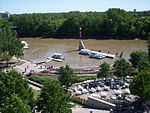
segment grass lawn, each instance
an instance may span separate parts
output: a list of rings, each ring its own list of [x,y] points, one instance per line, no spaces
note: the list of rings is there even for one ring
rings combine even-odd
[[[38,91],[33,89],[34,97],[34,98],[36,101],[39,95],[40,95],[41,91]]]

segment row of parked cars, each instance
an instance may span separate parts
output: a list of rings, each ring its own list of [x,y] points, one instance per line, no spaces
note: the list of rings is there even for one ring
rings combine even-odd
[[[76,85],[73,87],[72,86],[72,90],[73,90],[75,95],[79,95],[87,93],[91,93],[98,92],[103,90],[105,91],[109,91],[110,89],[115,90],[113,89],[117,90],[121,88],[122,89],[129,88],[129,85],[132,79],[128,76],[129,77],[123,78],[119,78],[113,77],[109,78],[105,78],[101,80],[97,80],[90,82],[86,82]]]

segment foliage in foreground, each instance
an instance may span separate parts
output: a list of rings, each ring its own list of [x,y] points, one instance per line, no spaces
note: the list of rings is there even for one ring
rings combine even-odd
[[[61,85],[65,87],[67,90],[69,87],[70,86],[74,83],[78,81],[79,78],[78,77],[75,73],[73,69],[68,66],[70,65],[68,65],[60,67],[59,71],[59,75],[58,80],[60,81]]]
[[[34,97],[33,96],[33,92],[31,88],[29,87],[28,83],[24,78],[23,80],[23,76],[17,72],[13,70],[11,70],[11,71],[7,73],[4,72],[0,72],[0,87],[1,85],[0,90],[0,108],[4,108],[2,109],[0,109],[1,110],[5,111],[9,111],[9,108],[12,109],[12,112],[16,110],[18,110],[19,113],[25,113],[25,111],[29,111],[34,107],[35,103]],[[23,108],[19,110],[18,107],[18,106],[23,107]]]
[[[150,34],[149,32],[148,42],[147,40],[148,46],[148,53],[149,65],[150,63]]]
[[[23,53],[23,45],[20,40],[16,38],[16,32],[11,30],[9,27],[3,27],[5,28],[0,28],[0,60],[8,61],[9,60],[14,56],[18,57],[22,55]]]
[[[100,71],[97,75],[98,78],[103,77],[101,78],[109,76],[110,74],[109,70],[110,66],[111,65],[105,62],[104,63],[100,65],[100,70],[98,71]]]
[[[130,87],[131,94],[137,95],[138,96],[144,101],[150,101],[150,72],[146,72],[142,71],[143,72],[139,72],[136,76],[135,75],[132,82],[131,83],[129,89]]]
[[[121,58],[121,59],[116,60],[113,66],[115,70],[114,74],[117,76],[121,77],[125,77],[126,76],[131,75],[131,67],[130,63],[125,60],[126,59]]]
[[[48,80],[56,80],[54,78],[41,76],[30,76],[29,79],[35,82],[42,84],[44,84],[44,82],[46,82]],[[86,77],[79,77],[77,81],[78,82],[82,82],[88,80],[96,79],[98,77],[94,76],[88,76]]]
[[[42,113],[71,113],[71,105],[68,103],[70,102],[69,95],[68,95],[64,93],[64,89],[61,86],[59,81],[57,80],[49,80],[44,83],[44,87],[42,88],[40,96],[38,100],[37,105],[39,111],[42,111]]]
[[[86,76],[88,77],[83,77],[79,78],[77,82],[83,82],[89,80],[96,79],[98,77],[94,76]]]
[[[43,83],[49,80],[54,80],[54,78],[41,76],[30,76],[29,79],[40,84],[45,84]]]
[[[131,65],[135,68],[137,68],[141,65],[139,64],[143,64],[140,62],[148,62],[146,63],[150,62],[148,60],[148,56],[147,52],[143,51],[133,51],[130,56],[131,58],[128,60],[133,64]]]
[[[4,107],[1,109],[2,113],[30,113],[30,108],[27,104],[26,102],[25,104],[25,100],[24,102],[20,97],[15,94],[12,94],[11,96],[7,98],[4,104]]]

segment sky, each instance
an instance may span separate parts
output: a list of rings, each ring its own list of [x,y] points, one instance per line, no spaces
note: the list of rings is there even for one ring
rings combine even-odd
[[[133,9],[136,9],[137,11],[150,10],[150,0],[0,0],[0,8],[4,9],[4,10],[9,12],[12,14],[32,13],[42,13],[57,12],[61,12],[78,11],[84,12],[88,11],[92,11],[103,12],[109,9],[110,8],[119,8],[123,9],[127,11],[133,11]]]

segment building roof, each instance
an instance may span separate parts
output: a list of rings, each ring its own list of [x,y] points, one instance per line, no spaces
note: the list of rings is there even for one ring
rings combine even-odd
[[[4,9],[0,8],[0,13],[5,13],[6,11]]]

